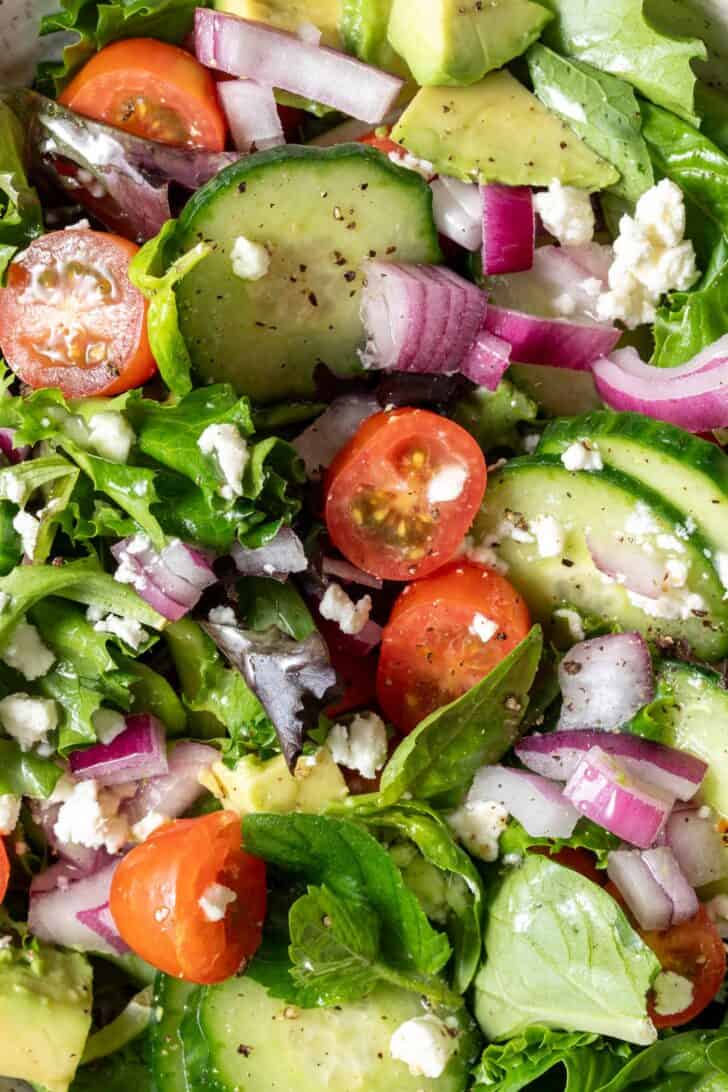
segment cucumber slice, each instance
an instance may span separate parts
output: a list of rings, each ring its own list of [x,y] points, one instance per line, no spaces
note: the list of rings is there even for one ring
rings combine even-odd
[[[288,146],[248,156],[224,170],[193,196],[179,219],[175,239],[178,254],[204,239],[212,244],[213,253],[183,279],[177,289],[180,324],[195,367],[202,377],[231,382],[238,391],[264,401],[312,394],[314,368],[321,362],[339,374],[350,375],[361,369],[356,352],[364,337],[359,311],[363,260],[374,256],[395,261],[429,263],[440,258],[429,187],[416,172],[396,166],[377,150],[361,145],[349,144],[328,148]],[[271,256],[269,272],[257,281],[243,280],[233,274],[230,253],[239,235],[267,247]]]
[[[199,988],[193,984],[175,979],[160,973],[155,980],[153,1002],[152,1020],[149,1033],[151,1064],[157,1092],[188,1092],[185,1070],[184,1043],[181,1033],[181,1024],[186,1012],[188,1003]]]
[[[368,1092],[464,1092],[469,1082],[469,1068],[479,1041],[471,1024],[461,1029],[458,1052],[451,1060],[444,1074],[436,1080],[412,1076],[404,1064],[391,1058],[389,1051],[390,1036],[403,1022],[424,1014],[418,996],[389,987],[376,989],[366,1000],[344,1006],[301,1010],[269,996],[264,987],[243,976],[204,990],[197,1011],[196,1027],[186,1021],[186,1037],[197,1035],[199,1042],[189,1053],[188,1081],[190,1089],[213,1089],[217,1092]]]
[[[554,421],[546,430],[537,449],[538,453],[559,455],[574,442],[585,439],[595,443],[605,463],[628,474],[665,496],[687,516],[692,518],[716,555],[728,549],[728,458],[716,445],[692,435],[672,425],[650,419],[635,413],[603,411],[575,419]]]
[[[566,605],[652,639],[663,636],[686,639],[700,659],[716,660],[728,651],[728,606],[723,600],[724,590],[710,559],[704,555],[708,546],[700,531],[685,526],[683,513],[646,485],[608,466],[597,472],[566,470],[558,456],[539,455],[513,460],[490,478],[485,501],[472,529],[474,540],[492,546],[509,569],[509,576],[525,597],[536,619],[552,627],[554,610]],[[654,601],[657,606],[650,614],[620,582],[608,580],[594,565],[587,544],[587,535],[597,535],[602,544],[613,535],[616,541],[638,542],[632,549],[643,549],[642,541],[627,531],[628,521],[640,513],[654,529],[645,536],[649,557],[665,561],[677,554],[688,567],[686,584],[671,602],[696,594],[701,600],[685,609],[685,617],[664,617],[671,607],[663,598]],[[543,514],[555,517],[564,535],[564,549],[555,557],[542,557],[533,535],[527,543],[514,541],[502,524],[530,524]],[[659,545],[662,534],[669,537],[662,542],[677,543],[677,547]]]

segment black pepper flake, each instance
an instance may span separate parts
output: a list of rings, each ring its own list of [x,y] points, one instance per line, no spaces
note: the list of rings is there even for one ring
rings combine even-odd
[[[561,141],[560,143],[560,147],[562,150],[567,148],[569,144],[565,141]]]
[[[355,280],[356,276],[356,272],[353,270],[349,270],[344,273],[344,278],[347,282],[351,282]]]
[[[240,1043],[237,1048],[237,1053],[245,1057],[249,1057],[253,1050],[253,1047],[245,1044]]]
[[[246,192],[247,188],[247,181],[243,181],[239,183],[238,188],[238,192],[242,194]]]
[[[389,255],[395,253],[397,249],[397,247],[393,245],[387,247],[385,253]]]
[[[318,307],[318,301],[315,293],[311,291],[308,295],[308,299],[310,303],[314,307]]]
[[[563,558],[561,562],[562,566],[569,568],[573,567],[575,563],[571,559]]]

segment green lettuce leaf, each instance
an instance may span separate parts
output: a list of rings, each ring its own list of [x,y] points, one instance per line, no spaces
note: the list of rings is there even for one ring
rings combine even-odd
[[[542,856],[529,855],[523,865],[506,875],[490,905],[485,934],[486,961],[476,980],[476,1017],[489,1040],[498,1040],[522,1033],[526,1028],[536,1025],[607,1035],[640,1045],[652,1044],[657,1036],[647,1013],[646,995],[660,967],[659,961],[629,924],[621,908],[611,896],[587,878]]]
[[[509,447],[515,450],[520,450],[519,424],[534,421],[539,413],[535,402],[521,391],[509,379],[503,379],[493,393],[484,388],[478,388],[465,395],[454,405],[453,418],[474,437],[484,451],[499,447]]]
[[[643,9],[642,0],[612,0],[608,3],[596,4],[591,0],[543,0],[545,6],[554,12],[555,19],[544,31],[544,42],[557,52],[586,63],[602,71],[617,76],[631,84],[647,98],[690,121],[696,121],[694,98],[696,78],[690,62],[707,57],[706,48],[700,40],[667,34],[657,29]]]
[[[701,1030],[687,1031],[664,1039],[640,1053],[625,1065],[612,1080],[601,1086],[600,1092],[697,1092],[723,1092],[728,1086],[728,1030],[725,1026],[715,1031]]]
[[[381,780],[381,799],[384,804],[395,804],[407,792],[420,800],[432,800],[450,794],[449,804],[454,805],[467,791],[477,770],[485,764],[498,762],[515,743],[528,703],[528,694],[534,680],[541,656],[543,643],[540,627],[534,627],[526,638],[478,684],[458,699],[428,716],[400,744],[385,767]]]
[[[562,57],[540,43],[530,48],[527,58],[529,71],[537,97],[553,112],[559,115],[590,148],[619,170],[621,177],[619,182],[610,187],[611,192],[633,203],[654,183],[654,177],[648,150],[641,133],[641,116],[634,89],[622,79],[600,71],[588,64]]]
[[[0,278],[4,275],[7,266],[17,249],[25,246],[34,238],[43,232],[42,208],[35,192],[28,183],[23,160],[23,133],[20,123],[7,105],[0,101]]]
[[[73,749],[96,742],[97,737],[93,722],[93,715],[100,707],[102,703],[101,695],[96,691],[84,686],[79,679],[64,663],[60,663],[50,672],[35,682],[34,686],[44,697],[55,699],[59,707],[57,749],[60,754],[65,756]]]
[[[17,505],[3,499],[0,503],[0,575],[6,575],[23,560],[23,549],[20,537],[13,527],[13,520],[17,512]]]
[[[668,32],[701,39],[707,48],[707,60],[695,60],[694,67],[701,79],[711,86],[728,90],[728,11],[721,0],[646,0],[646,11],[655,25]]]
[[[16,741],[0,737],[0,794],[11,794],[44,799],[50,796],[63,771],[49,758],[43,758],[33,752],[23,752]]]
[[[183,705],[174,689],[164,676],[155,671],[145,663],[120,655],[119,662],[121,667],[130,677],[131,711],[137,713],[150,713],[163,722],[169,736],[177,736],[185,734],[187,727],[187,716]]]
[[[293,584],[289,581],[284,583],[271,578],[259,577],[248,577],[238,582],[238,607],[241,618],[245,621],[247,627],[259,632],[274,626],[297,641],[303,641],[315,631],[316,627],[307,605]]]
[[[623,1067],[632,1050],[625,1044],[611,1043],[592,1033],[555,1031],[546,1027],[530,1027],[502,1044],[494,1043],[487,1046],[475,1071],[474,1092],[517,1092],[534,1087],[532,1083],[551,1071],[562,1066],[565,1084],[548,1085],[555,1091],[563,1088],[563,1092],[600,1092],[606,1082]]]
[[[506,828],[501,835],[499,845],[501,858],[511,855],[524,856],[532,847],[546,847],[552,855],[566,848],[575,849],[585,849],[594,854],[596,867],[606,869],[608,854],[612,851],[619,848],[621,844],[620,839],[589,820],[582,818],[578,822],[572,835],[567,838],[536,837],[529,835],[520,823],[514,819],[510,819]]]

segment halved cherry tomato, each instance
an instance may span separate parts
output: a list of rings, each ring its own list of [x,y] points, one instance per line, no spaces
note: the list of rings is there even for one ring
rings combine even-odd
[[[215,82],[210,72],[185,50],[153,39],[139,38],[116,42],[99,51],[79,72],[60,96],[61,103],[78,113],[145,138],[172,145],[203,148],[216,152],[225,149],[226,123],[216,92]]]
[[[483,499],[487,477],[486,462],[479,446],[466,430],[445,418],[425,410],[404,408],[377,414],[365,421],[332,463],[325,482],[325,516],[330,539],[353,564],[381,578],[396,580],[418,579],[434,572],[454,556]]]
[[[0,905],[4,899],[8,886],[10,874],[10,866],[6,848],[3,839],[0,837]]]
[[[110,910],[122,938],[135,953],[167,974],[203,985],[225,980],[239,970],[244,961],[252,956],[260,945],[266,906],[266,864],[243,851],[239,815],[225,810],[195,819],[176,820],[159,828],[145,842],[129,852],[119,864],[113,878],[110,896]],[[236,896],[221,921],[210,921],[199,902],[206,890],[215,882],[233,891]]]
[[[429,713],[459,697],[483,678],[527,635],[531,624],[528,610],[522,598],[503,576],[482,566],[464,562],[452,564],[428,579],[408,586],[398,598],[383,634],[377,681],[377,693],[380,705],[389,719],[403,732],[409,732]],[[486,640],[489,627],[486,623],[493,623],[496,631]]]
[[[391,127],[387,126],[382,126],[359,138],[358,142],[375,148],[385,154],[395,153],[402,156],[406,154],[406,149],[401,145],[391,140],[389,136],[391,132]]]
[[[85,229],[52,232],[34,240],[9,266],[6,287],[0,290],[0,348],[12,370],[26,383],[34,388],[58,386],[67,397],[116,394],[144,383],[156,370],[147,335],[147,302],[127,277],[129,264],[139,247],[119,236]]]

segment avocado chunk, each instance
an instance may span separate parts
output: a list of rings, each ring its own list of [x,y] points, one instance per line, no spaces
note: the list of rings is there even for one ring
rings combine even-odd
[[[266,23],[276,28],[296,33],[302,24],[313,24],[322,32],[322,44],[337,49],[344,49],[339,29],[341,13],[341,0],[215,0],[214,8],[243,18]]]
[[[226,807],[242,816],[256,812],[268,812],[283,814],[296,811],[315,814],[322,812],[328,804],[346,798],[348,790],[341,772],[326,748],[321,748],[316,754],[299,758],[294,775],[290,773],[282,754],[266,761],[251,755],[242,758],[232,770],[222,762],[216,762],[201,779],[205,785]]]
[[[88,961],[80,953],[62,952],[40,944],[37,949],[2,948],[0,954],[0,1073],[40,1085],[48,1092],[66,1092],[73,1078],[84,1050],[91,1024],[92,974]]]
[[[604,188],[618,181],[619,172],[593,152],[558,118],[506,70],[492,73],[483,80],[467,87],[425,87],[420,90],[393,130],[392,138],[416,156],[432,163],[437,171],[466,181],[497,182],[508,185],[548,185],[554,180],[591,191]]]
[[[482,79],[485,75],[523,53],[539,36],[542,29],[552,17],[550,12],[530,0],[490,0],[486,3],[475,0],[393,0],[388,32],[389,43],[407,61],[419,85],[468,85]]]

